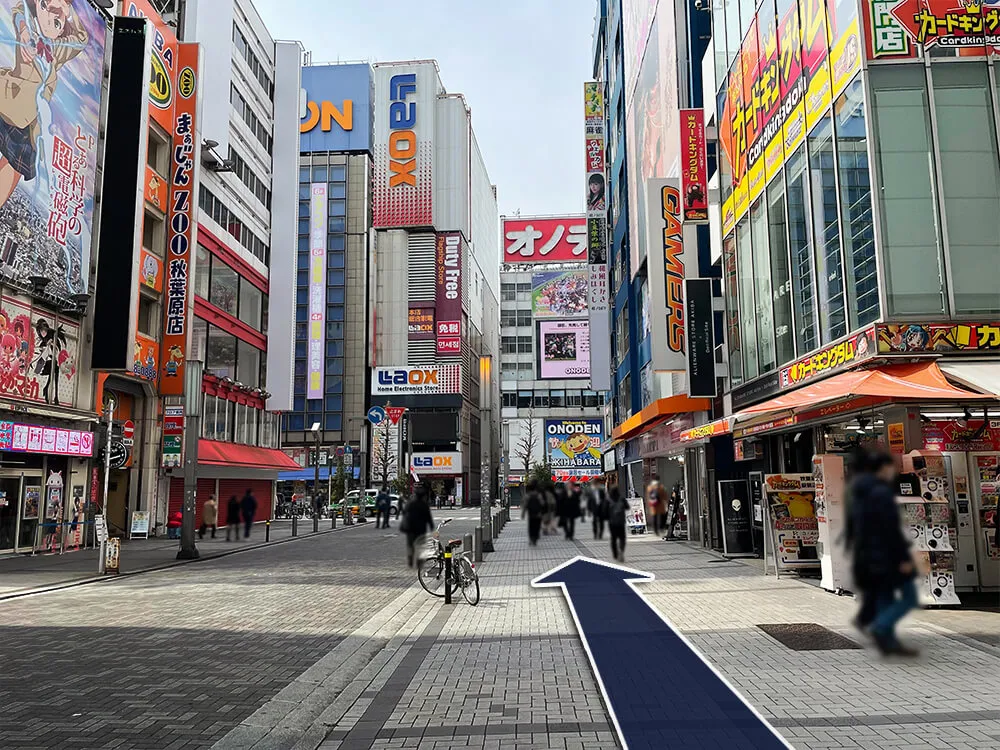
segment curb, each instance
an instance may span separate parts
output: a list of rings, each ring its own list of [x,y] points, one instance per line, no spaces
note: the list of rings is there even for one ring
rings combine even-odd
[[[217,559],[247,552],[349,530],[352,527],[338,526],[338,528],[311,532],[305,535],[250,545],[231,550],[202,555],[198,558],[187,560],[176,560],[120,573],[114,576],[103,575],[77,580],[61,582],[26,590],[0,595],[0,602],[92,584],[104,582],[112,582],[141,574],[165,570],[188,564]],[[367,526],[367,524],[355,524],[355,526]]]

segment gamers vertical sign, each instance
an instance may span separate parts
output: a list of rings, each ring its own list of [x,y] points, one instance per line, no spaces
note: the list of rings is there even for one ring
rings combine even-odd
[[[650,325],[652,340],[663,343],[652,348],[652,365],[654,370],[683,372],[687,369],[686,316],[684,297],[684,281],[694,263],[693,253],[686,253],[682,233],[683,207],[679,181],[675,179],[652,179],[647,181],[648,210],[647,245],[649,249]]]

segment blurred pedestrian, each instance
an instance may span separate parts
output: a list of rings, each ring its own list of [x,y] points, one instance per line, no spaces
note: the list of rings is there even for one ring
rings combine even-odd
[[[168,535],[168,539],[179,539],[181,535],[181,528],[183,520],[183,516],[181,511],[174,511],[168,515],[167,525]]]
[[[251,529],[253,524],[257,508],[257,501],[251,490],[248,487],[240,503],[240,509],[245,528],[244,531],[244,538],[249,538]]]
[[[413,496],[406,506],[403,520],[401,524],[401,530],[405,532],[407,539],[407,558],[409,567],[413,567],[415,555],[415,541],[427,532],[435,530],[428,500],[428,490],[422,482],[415,487]]]
[[[565,538],[570,541],[574,539],[576,519],[581,516],[582,498],[582,492],[579,484],[574,481],[569,486],[565,503],[565,515],[563,527],[565,532]]]
[[[646,491],[646,499],[650,521],[649,525],[653,533],[659,535],[662,530],[664,516],[666,497],[666,490],[660,482],[658,474],[653,474],[651,480],[647,486]]]
[[[391,498],[387,488],[384,484],[380,490],[376,498],[376,528],[389,528],[389,521],[391,506]]]
[[[860,455],[857,462],[857,475],[851,484],[849,508],[845,534],[846,545],[853,553],[853,576],[861,595],[862,605],[854,624],[862,630],[868,629],[881,653],[915,657],[919,652],[901,644],[895,633],[896,625],[909,611],[917,606],[917,591],[914,583],[915,569],[908,541],[902,531],[900,514],[895,499],[894,483],[896,472],[892,457],[881,451],[869,451]]]
[[[588,512],[591,516],[593,533],[596,540],[602,540],[607,516],[607,494],[603,484],[600,478],[595,478],[590,484],[587,493],[587,508]]]
[[[545,502],[535,479],[529,479],[526,485],[526,492],[522,506],[522,517],[527,516],[529,544],[536,546],[539,538],[545,507]]]
[[[665,540],[674,540],[674,532],[680,518],[682,498],[680,488],[675,485],[671,493],[667,509],[667,524]]]
[[[551,480],[547,480],[545,483],[539,486],[544,504],[544,508],[542,522],[542,534],[549,535],[554,533],[557,527],[556,501],[555,488]]]
[[[207,529],[211,528],[211,538],[215,538],[216,534],[218,515],[218,506],[215,494],[211,494],[202,509],[202,523],[199,530],[199,538],[203,539]]]
[[[624,562],[624,553],[626,541],[626,517],[629,506],[627,501],[620,493],[616,483],[612,483],[607,492],[607,518],[612,554],[615,560],[619,562]]]
[[[226,534],[226,542],[230,541],[231,535],[237,542],[240,537],[240,516],[241,510],[239,498],[233,494],[227,502],[226,515],[226,523],[227,527]]]

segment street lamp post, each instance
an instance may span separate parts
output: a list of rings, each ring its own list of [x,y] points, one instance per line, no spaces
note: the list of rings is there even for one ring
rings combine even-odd
[[[319,521],[318,514],[319,508],[318,504],[319,492],[319,471],[321,438],[319,422],[314,422],[310,428],[316,442],[314,466],[314,483],[312,505],[313,503],[313,531],[318,533],[318,527]],[[334,512],[334,528],[336,522]]]
[[[184,392],[185,408],[184,453],[184,498],[182,510],[181,543],[176,559],[197,559],[200,555],[195,542],[195,528],[198,452],[201,422],[203,362],[195,359],[185,359],[185,388]]]
[[[112,437],[112,425],[113,415],[116,404],[114,396],[108,396],[106,405],[107,411],[107,425],[104,462],[104,469],[103,500],[101,506],[101,513],[105,530],[105,539],[100,542],[100,553],[98,571],[100,575],[105,573],[107,546],[107,503],[109,487],[111,441]]]

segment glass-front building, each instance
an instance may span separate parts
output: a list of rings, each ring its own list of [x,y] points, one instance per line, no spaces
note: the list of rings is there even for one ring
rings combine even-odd
[[[997,135],[1000,87],[999,51],[968,44],[974,37],[947,36],[947,18],[937,25],[939,37],[904,25],[874,4],[815,0],[778,0],[760,5],[750,0],[733,0],[713,6],[716,120],[719,130],[722,233],[721,262],[725,284],[730,385],[736,388],[881,320],[938,321],[1000,314],[1000,297],[995,282],[1000,246],[1000,164]]]

